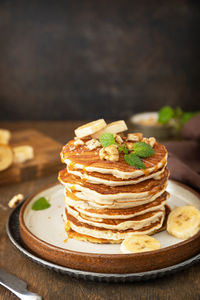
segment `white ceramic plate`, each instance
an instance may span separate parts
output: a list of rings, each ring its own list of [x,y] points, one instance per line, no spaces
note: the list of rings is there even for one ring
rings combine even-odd
[[[55,246],[70,250],[81,252],[105,254],[120,254],[120,244],[96,244],[69,239],[66,242],[67,234],[64,229],[64,222],[62,216],[64,209],[64,187],[58,184],[35,195],[27,206],[24,213],[24,220],[25,224],[31,233],[40,239]],[[167,202],[167,203],[172,209],[176,206],[193,205],[199,209],[200,209],[200,203],[198,195],[185,188],[186,187],[180,185],[175,182],[169,180],[167,191],[171,194]],[[162,248],[164,248],[178,243],[182,241],[171,236],[165,231],[153,235],[154,237],[160,241]],[[42,196],[46,197],[51,204],[51,207],[45,210],[37,211],[32,210],[32,205],[35,200]]]

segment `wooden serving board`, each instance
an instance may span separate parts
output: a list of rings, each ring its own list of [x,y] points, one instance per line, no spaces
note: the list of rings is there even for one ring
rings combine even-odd
[[[62,146],[60,143],[38,131],[34,130],[27,129],[27,130],[12,132],[10,146],[31,145],[34,149],[34,159],[27,161],[23,163],[13,163],[7,170],[0,172],[0,185],[3,185],[11,183],[20,182],[49,175],[55,172],[56,173],[62,166],[60,159],[60,153]]]

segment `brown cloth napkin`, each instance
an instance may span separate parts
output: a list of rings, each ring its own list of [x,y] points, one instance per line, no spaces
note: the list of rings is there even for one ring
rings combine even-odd
[[[169,153],[168,165],[170,172],[170,178],[174,179],[181,182],[191,186],[199,191],[200,191],[200,115],[197,115],[187,122],[184,126],[182,130],[182,134],[183,140],[181,141],[172,141],[164,143]]]

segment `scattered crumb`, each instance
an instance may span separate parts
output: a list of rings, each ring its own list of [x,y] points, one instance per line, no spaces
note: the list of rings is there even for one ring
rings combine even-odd
[[[16,207],[16,205],[20,203],[20,202],[24,200],[24,195],[22,194],[18,194],[14,196],[13,196],[10,201],[9,200],[8,206],[12,208]]]

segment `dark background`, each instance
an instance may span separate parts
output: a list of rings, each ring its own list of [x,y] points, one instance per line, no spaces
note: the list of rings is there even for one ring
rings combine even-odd
[[[127,118],[134,113],[142,111],[154,111],[167,104],[175,106],[180,105],[185,111],[192,111],[200,108],[199,73],[199,55],[200,51],[199,36],[200,22],[198,1],[108,1],[98,0],[84,1],[28,1],[19,0],[17,1],[0,1],[0,120],[56,120],[79,119],[95,119],[102,116],[106,119],[114,119]]]

